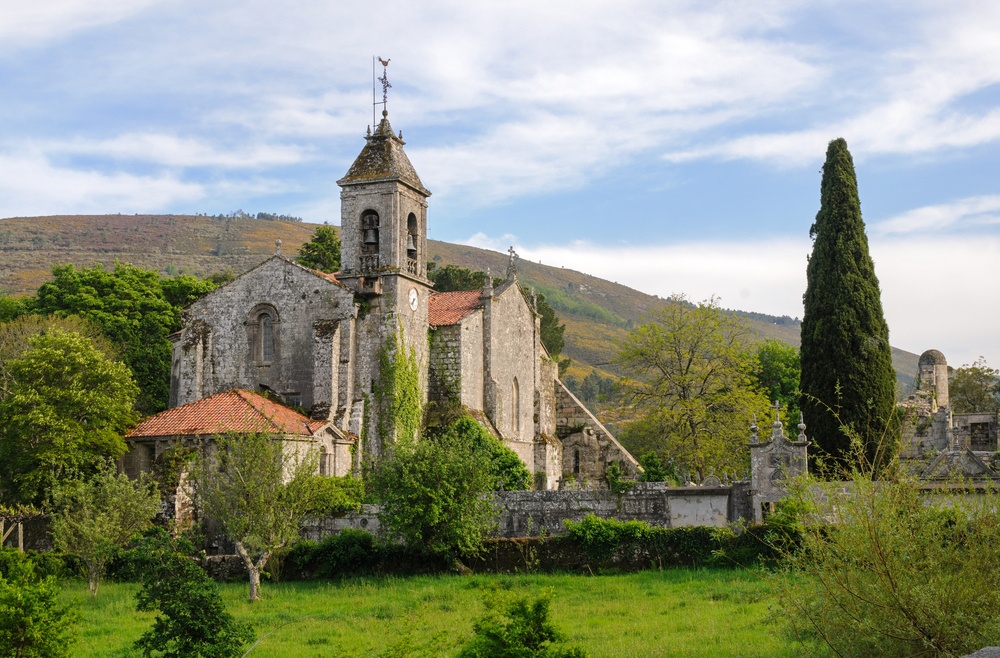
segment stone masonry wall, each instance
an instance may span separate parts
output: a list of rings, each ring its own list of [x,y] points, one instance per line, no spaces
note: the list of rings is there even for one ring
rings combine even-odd
[[[462,361],[461,356],[461,324],[431,328],[429,334],[430,348],[428,401],[444,406],[458,402],[461,398]]]
[[[670,487],[663,483],[641,483],[620,496],[605,490],[497,492],[496,501],[500,511],[495,536],[510,538],[560,534],[565,533],[564,520],[582,521],[589,513],[607,519],[644,521],[655,527],[711,526],[722,527],[737,520],[750,509],[745,504],[747,489],[744,482],[732,487]],[[303,529],[303,537],[317,541],[328,535],[350,528],[379,533],[378,506],[363,505],[361,511],[342,516],[308,520]],[[741,500],[731,500],[735,496]]]
[[[564,441],[563,460],[565,476],[572,476],[575,480],[574,467],[574,450],[579,448],[582,454],[599,454],[600,463],[589,464],[586,468],[581,464],[581,472],[587,470],[591,479],[598,480],[604,476],[604,469],[608,463],[615,461],[620,463],[627,473],[634,475],[639,472],[639,464],[600,422],[565,386],[561,381],[555,379],[556,407],[556,434]],[[569,449],[568,443],[574,444],[573,449]]]

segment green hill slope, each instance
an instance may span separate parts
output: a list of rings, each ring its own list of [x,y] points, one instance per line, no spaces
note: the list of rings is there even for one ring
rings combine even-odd
[[[281,240],[281,252],[294,255],[316,228],[311,224],[242,218],[222,219],[207,216],[157,215],[84,215],[0,219],[0,294],[30,294],[49,278],[52,265],[65,262],[87,267],[99,262],[111,265],[116,259],[169,274],[188,273],[203,276],[229,268],[239,274],[275,252],[275,240]],[[564,355],[573,359],[578,375],[593,367],[613,373],[614,342],[665,301],[625,286],[575,271],[522,260],[518,264],[519,279],[544,294],[566,325]],[[492,271],[496,276],[506,271],[507,254],[432,240],[428,242],[428,257],[436,262]],[[799,342],[799,324],[755,315],[747,320],[761,338],[773,338],[797,346]],[[902,386],[910,386],[917,368],[917,355],[893,348],[894,363]]]

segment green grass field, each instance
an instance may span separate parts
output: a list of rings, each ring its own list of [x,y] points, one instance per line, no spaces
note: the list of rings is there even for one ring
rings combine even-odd
[[[247,585],[225,584],[222,591],[229,611],[253,624],[259,638],[270,632],[248,655],[261,657],[368,656],[452,656],[471,634],[473,621],[482,613],[483,591],[493,585],[531,593],[553,588],[552,619],[568,640],[586,649],[595,658],[654,656],[776,658],[813,654],[790,639],[772,607],[775,601],[770,585],[757,575],[741,571],[677,569],[605,576],[547,575],[498,576],[444,576],[264,584],[264,600],[252,605],[245,602]],[[103,584],[96,601],[90,600],[85,583],[67,583],[63,598],[80,610],[79,638],[71,656],[133,656],[128,646],[151,625],[152,614],[134,612],[135,584]]]

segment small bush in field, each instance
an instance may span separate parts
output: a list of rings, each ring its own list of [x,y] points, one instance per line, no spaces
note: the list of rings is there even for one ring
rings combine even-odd
[[[581,648],[561,646],[563,637],[549,620],[551,590],[546,590],[537,597],[521,596],[495,589],[485,596],[486,612],[474,625],[474,636],[458,655],[459,658],[586,658],[587,654]]]

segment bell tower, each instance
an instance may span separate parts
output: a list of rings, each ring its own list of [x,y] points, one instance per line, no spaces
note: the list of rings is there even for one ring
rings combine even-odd
[[[399,335],[405,349],[417,358],[421,389],[426,396],[428,357],[428,303],[432,286],[426,275],[427,199],[431,194],[423,185],[403,149],[402,135],[393,133],[385,106],[385,91],[389,86],[383,73],[383,107],[381,120],[375,130],[365,137],[366,144],[344,177],[336,182],[341,188],[341,271],[336,277],[365,301],[366,310],[358,315],[358,356],[366,365],[359,368],[357,385],[360,392],[370,391],[379,377],[378,354]],[[376,458],[379,448],[373,445],[365,448]],[[369,417],[379,413],[373,408]],[[381,436],[380,441],[393,439]]]

